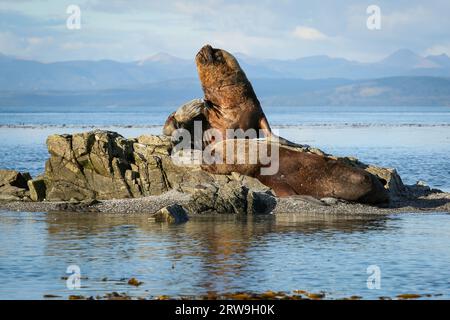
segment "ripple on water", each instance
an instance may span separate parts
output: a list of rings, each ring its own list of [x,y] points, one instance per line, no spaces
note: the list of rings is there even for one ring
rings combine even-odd
[[[231,217],[193,219],[186,224],[171,226],[152,223],[144,216],[46,214],[2,212],[0,216],[0,240],[2,247],[0,258],[0,298],[42,298],[44,294],[55,294],[67,297],[74,292],[65,289],[65,280],[61,279],[68,265],[77,264],[86,278],[82,281],[83,288],[76,293],[86,296],[116,291],[125,292],[132,296],[167,295],[174,297],[182,295],[201,295],[211,291],[222,293],[244,291],[256,292],[306,290],[310,292],[326,292],[328,298],[349,297],[353,295],[371,298],[409,293],[443,294],[442,298],[449,298],[449,272],[450,251],[447,245],[450,239],[450,214],[409,214],[386,217],[337,217],[315,216],[290,218],[274,217],[256,219]],[[367,290],[367,268],[375,264],[381,268],[381,290]],[[129,286],[122,280],[133,277],[144,283],[139,286]]]

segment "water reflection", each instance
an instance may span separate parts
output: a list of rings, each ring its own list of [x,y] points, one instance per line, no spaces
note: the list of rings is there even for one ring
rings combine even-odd
[[[88,296],[103,295],[107,292],[125,292],[133,296],[146,297],[160,295],[201,295],[211,291],[220,293],[242,291],[262,292],[267,290],[286,291],[301,289],[316,292],[323,290],[335,297],[358,295],[368,298],[383,296],[394,296],[401,293],[444,293],[443,297],[449,297],[448,287],[450,252],[447,244],[450,240],[450,214],[425,214],[372,217],[325,215],[281,215],[265,217],[240,217],[236,216],[196,217],[181,226],[155,223],[145,215],[134,215],[0,212],[0,298],[42,298],[44,294],[54,294],[66,297],[72,293]],[[62,277],[69,264],[79,264],[83,277],[82,288],[76,292],[68,290]],[[380,266],[383,275],[382,289],[377,291],[367,290],[367,267],[373,264]],[[142,286],[134,287],[121,280],[135,277],[144,282]]]
[[[259,278],[267,272],[265,262],[259,258],[266,255],[285,251],[281,247],[277,249],[272,247],[274,243],[283,242],[285,237],[290,238],[300,246],[309,241],[327,243],[335,240],[336,234],[355,233],[363,233],[372,230],[382,230],[385,226],[386,217],[370,217],[311,215],[287,215],[260,217],[221,216],[217,217],[196,217],[184,225],[170,225],[153,223],[146,215],[121,215],[49,213],[46,218],[48,237],[45,255],[57,256],[62,260],[69,261],[71,255],[76,255],[78,259],[98,264],[97,272],[105,272],[99,276],[104,277],[116,263],[122,271],[115,274],[115,278],[130,276],[129,270],[135,268],[138,277],[147,279],[146,283],[157,283],[164,282],[178,288],[170,291],[173,295],[177,289],[184,293],[233,290],[242,290],[243,280],[257,283]],[[297,255],[293,249],[292,256]],[[180,286],[177,282],[187,284]]]

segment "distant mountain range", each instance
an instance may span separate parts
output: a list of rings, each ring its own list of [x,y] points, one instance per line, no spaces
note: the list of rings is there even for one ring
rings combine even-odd
[[[328,79],[307,80],[301,79],[256,79],[252,82],[257,95],[263,106],[446,106],[450,106],[450,78],[428,77],[390,77],[385,78],[366,80]],[[14,107],[29,106],[69,106],[73,107],[118,106],[157,106],[175,108],[187,101],[203,95],[197,79],[178,79],[158,82],[136,88],[71,91],[44,91],[22,92],[0,91],[0,106]]]
[[[399,50],[378,62],[372,63],[364,63],[325,56],[316,56],[290,60],[257,59],[239,53],[235,54],[253,84],[259,98],[264,105],[304,106],[323,105],[391,106],[424,106],[433,105],[450,106],[450,59],[446,54],[422,57],[409,50]],[[14,58],[0,54],[0,106],[161,106],[176,106],[187,100],[203,96],[197,75],[194,61],[178,58],[164,53],[160,53],[142,60],[127,63],[108,60],[94,61],[74,61],[47,63]]]
[[[125,63],[108,60],[92,61],[74,61],[47,63],[18,59],[11,57],[0,55],[0,90],[26,91],[43,90],[65,90],[69,91],[110,89],[117,88],[131,88],[167,80],[192,78],[196,79],[197,75],[194,61],[178,58],[164,53],[160,53],[149,58],[138,61]],[[443,55],[422,57],[409,50],[404,49],[396,52],[376,63],[364,63],[325,56],[315,56],[291,60],[258,59],[237,53],[237,58],[251,80],[259,78],[268,79],[321,79],[328,78],[365,79],[400,76],[423,76],[450,77],[450,59],[447,55]]]

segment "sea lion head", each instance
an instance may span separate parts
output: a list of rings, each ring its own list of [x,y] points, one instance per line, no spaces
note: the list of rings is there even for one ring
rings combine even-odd
[[[241,68],[238,62],[233,55],[226,51],[221,49],[215,48],[209,45],[204,45],[196,55],[196,61],[197,69],[206,99],[212,102],[220,105],[219,101],[214,101],[214,96],[220,96],[216,93],[221,92],[231,86],[234,87],[239,86],[251,88],[251,86],[244,72]]]

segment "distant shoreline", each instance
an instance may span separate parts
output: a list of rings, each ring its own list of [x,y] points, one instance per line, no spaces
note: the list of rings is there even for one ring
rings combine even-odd
[[[428,128],[428,127],[432,128],[439,127],[450,128],[450,123],[430,124],[414,123],[394,124],[372,123],[313,123],[309,124],[285,125],[272,125],[273,128],[308,128],[312,127],[331,128],[375,128],[379,127],[383,128],[390,127],[413,127],[422,128],[420,127]],[[0,128],[17,129],[36,129],[57,128],[66,129],[64,128],[75,129],[92,129],[103,128],[107,129],[111,128],[142,129],[161,128],[163,124],[148,125],[114,124],[103,125],[99,124],[85,125],[70,124],[66,125],[62,124],[0,124]]]

